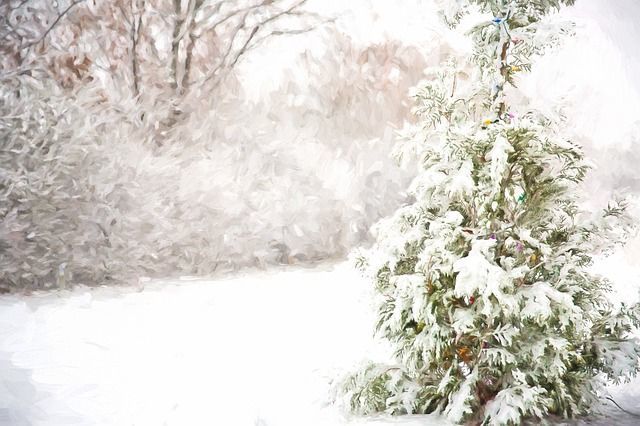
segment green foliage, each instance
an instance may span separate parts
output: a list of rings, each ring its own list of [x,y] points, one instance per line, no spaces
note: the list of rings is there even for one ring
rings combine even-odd
[[[614,306],[609,300],[610,282],[587,271],[593,257],[624,241],[628,228],[624,202],[611,203],[598,220],[586,222],[578,206],[577,192],[588,170],[580,147],[562,137],[556,118],[547,117],[535,111],[518,111],[509,105],[505,86],[515,83],[514,74],[529,70],[532,56],[560,38],[570,26],[548,24],[543,15],[571,1],[471,1],[457,11],[474,6],[499,18],[497,22],[481,23],[469,31],[476,48],[467,63],[451,60],[438,69],[428,71],[429,80],[414,95],[419,122],[398,147],[398,158],[412,150],[420,155],[420,171],[409,190],[416,200],[376,226],[377,244],[359,256],[359,267],[370,276],[378,292],[377,333],[392,344],[397,364],[392,367],[371,364],[349,378],[343,389],[354,412],[427,413],[438,410],[456,422],[472,421],[490,425],[517,424],[528,418],[540,418],[550,413],[570,417],[588,412],[605,377],[622,382],[637,373],[640,351],[630,332],[639,325],[638,306]]]

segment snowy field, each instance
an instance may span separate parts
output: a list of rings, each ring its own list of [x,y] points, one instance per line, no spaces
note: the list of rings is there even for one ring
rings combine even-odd
[[[25,296],[5,296],[0,299],[0,425],[201,425],[241,426],[384,425],[424,426],[450,424],[441,418],[430,416],[347,418],[337,407],[326,405],[329,380],[365,358],[380,359],[386,356],[384,347],[371,338],[372,312],[369,306],[368,286],[347,263],[321,265],[312,269],[276,269],[247,273],[228,279],[155,281],[128,288],[79,288],[71,291]],[[601,263],[598,267],[616,273],[618,298],[636,298],[636,287],[628,284],[640,282],[640,268],[631,266],[634,245]],[[606,405],[605,414],[576,424],[605,425],[638,425],[640,420]],[[622,407],[640,412],[640,381],[610,390]]]

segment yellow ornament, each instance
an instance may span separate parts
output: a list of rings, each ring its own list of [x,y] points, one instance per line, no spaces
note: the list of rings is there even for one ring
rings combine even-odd
[[[426,325],[425,323],[421,321],[417,324],[415,329],[416,333],[417,334],[421,333],[424,329]]]
[[[483,123],[484,125],[488,125],[493,123],[493,121],[489,119],[487,119],[483,121]]]
[[[532,263],[536,263],[537,259],[537,255],[535,253],[531,255],[530,259]]]
[[[521,71],[521,67],[519,66],[511,66],[511,71],[516,72]]]

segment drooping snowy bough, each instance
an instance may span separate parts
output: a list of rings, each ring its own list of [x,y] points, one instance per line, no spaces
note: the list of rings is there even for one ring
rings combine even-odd
[[[572,31],[572,25],[546,16],[573,0],[451,1],[443,14],[448,24],[458,28],[472,19],[480,19],[467,33],[474,45],[469,57],[454,59],[430,73],[430,79],[415,93],[419,123],[398,148],[398,156],[419,154],[421,169],[411,188],[415,201],[378,224],[375,247],[357,253],[357,263],[373,280],[378,298],[377,332],[395,347],[396,365],[370,364],[341,383],[340,394],[356,413],[388,412],[393,414],[441,412],[453,421],[503,425],[552,414],[571,417],[587,412],[607,380],[619,381],[634,376],[638,370],[638,344],[629,334],[638,324],[638,306],[615,306],[608,300],[609,282],[587,272],[594,256],[607,252],[615,243],[622,242],[631,225],[622,202],[611,203],[599,219],[588,218],[578,207],[578,190],[588,168],[577,145],[562,138],[561,116],[552,117],[510,102],[518,74],[530,70],[531,59]]]

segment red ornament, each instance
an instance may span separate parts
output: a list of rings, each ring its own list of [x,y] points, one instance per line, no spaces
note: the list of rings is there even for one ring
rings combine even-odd
[[[475,301],[475,299],[472,295],[469,300],[470,305],[473,305]]]

